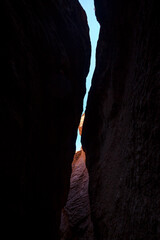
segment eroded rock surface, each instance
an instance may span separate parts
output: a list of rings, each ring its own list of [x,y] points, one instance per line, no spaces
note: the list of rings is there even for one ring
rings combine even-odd
[[[100,36],[98,44],[96,68],[85,115],[85,119],[82,137],[83,147],[86,153],[86,161],[90,176],[89,189],[92,218],[96,239],[111,240],[160,240],[160,130],[160,38],[160,18],[158,2],[146,0],[134,1],[104,0],[95,0],[96,14],[101,26]]]
[[[0,136],[1,140],[0,163],[1,200],[0,213],[2,221],[1,228],[4,232],[6,239],[14,238],[19,239],[57,239],[61,209],[66,202],[68,193],[71,170],[71,163],[74,155],[77,130],[83,106],[83,97],[85,93],[85,80],[89,69],[90,55],[90,48],[89,31],[85,14],[77,0],[62,0],[64,1],[50,0],[45,1],[39,0],[23,0],[19,1],[3,0],[1,3],[1,14],[2,18],[1,23],[1,37],[2,43],[1,54],[2,58],[1,73],[0,102]]]
[[[61,226],[62,240],[93,240],[93,227],[90,216],[90,206],[88,192],[88,185],[89,179],[88,172],[86,167],[85,158],[85,154],[83,150],[80,151],[75,153],[74,159],[72,165],[72,173],[70,183],[70,189],[67,202],[62,214]]]

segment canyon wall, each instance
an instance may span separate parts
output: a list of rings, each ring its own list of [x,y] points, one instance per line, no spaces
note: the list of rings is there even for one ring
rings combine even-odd
[[[160,10],[157,1],[141,0],[137,1],[103,0],[95,0],[96,15],[101,27],[96,59],[96,67],[88,100],[82,137],[83,148],[86,154],[86,160],[90,178],[89,187],[89,192],[91,207],[92,219],[94,226],[94,230],[96,239],[107,240],[160,240],[160,129],[160,14]]]
[[[62,0],[64,1],[50,0],[45,1],[39,0],[23,0],[19,1],[3,0],[1,4],[1,41],[2,39],[1,50],[2,61],[1,68],[0,107],[1,116],[0,119],[0,136],[1,140],[0,163],[0,174],[1,190],[0,197],[1,201],[0,212],[2,221],[1,232],[5,239],[13,238],[20,239],[59,239],[58,234],[58,230],[60,222],[60,213],[66,202],[69,188],[71,169],[71,163],[74,155],[77,130],[83,106],[83,99],[85,92],[85,80],[89,69],[90,59],[90,48],[89,31],[85,14],[77,0]]]
[[[88,193],[88,185],[89,179],[88,172],[86,166],[86,160],[84,151],[81,148],[81,150],[75,153],[72,165],[72,172],[70,182],[70,189],[67,202],[62,212],[61,229],[61,236],[62,236],[61,240],[93,240],[93,226],[91,221],[90,212],[90,205]]]

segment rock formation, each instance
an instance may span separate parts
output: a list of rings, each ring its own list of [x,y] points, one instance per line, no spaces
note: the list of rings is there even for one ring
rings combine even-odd
[[[73,159],[72,166],[72,172],[70,182],[70,188],[68,197],[67,202],[63,210],[62,209],[61,223],[61,227],[60,227],[62,239],[60,240],[93,240],[93,225],[91,221],[90,210],[90,205],[88,191],[89,176],[88,173],[86,166],[86,158],[85,153],[81,147],[81,150],[76,152]],[[79,125],[79,134],[82,135],[83,124],[84,122],[85,117],[85,113],[81,115],[81,119]]]
[[[160,126],[160,19],[158,1],[140,0],[141,1],[95,0],[95,5],[97,18],[101,26],[100,36],[97,51],[96,68],[93,79],[86,110],[82,138],[83,148],[86,154],[86,160],[90,177],[89,190],[92,218],[96,239],[105,240],[160,240]]]
[[[67,202],[62,214],[61,228],[62,236],[61,240],[93,240],[93,227],[90,216],[90,206],[88,192],[88,186],[89,178],[85,160],[85,154],[83,150],[81,150],[75,153],[72,165],[72,173],[70,183],[70,189]]]
[[[39,0],[24,0],[18,1],[2,0],[1,7],[1,23],[2,27],[1,33],[2,45],[1,54],[2,58],[1,73],[0,102],[1,119],[0,126],[1,149],[0,154],[0,173],[1,191],[0,195],[1,202],[0,213],[3,224],[1,226],[1,234],[7,239],[13,238],[20,239],[58,239],[58,231],[60,220],[60,212],[66,201],[69,187],[69,183],[71,171],[71,164],[75,150],[75,144],[77,129],[83,106],[83,99],[85,92],[85,80],[89,69],[90,55],[90,49],[89,30],[87,25],[86,16],[77,0],[62,0],[64,1],[50,0],[45,1]]]
[[[83,125],[85,117],[85,112],[81,117],[80,124],[79,125],[79,129],[78,127],[79,131],[80,137],[82,134]]]

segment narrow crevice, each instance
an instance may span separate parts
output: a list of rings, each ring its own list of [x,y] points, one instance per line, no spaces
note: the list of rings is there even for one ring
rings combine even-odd
[[[61,240],[81,240],[85,239],[90,240],[94,239],[93,226],[90,215],[90,205],[88,191],[89,178],[88,171],[86,167],[86,158],[85,153],[82,148],[81,139],[83,124],[85,117],[85,112],[87,103],[88,95],[90,89],[95,68],[96,64],[96,51],[97,43],[99,36],[100,26],[96,18],[95,13],[94,0],[88,0],[90,1],[83,0],[79,0],[79,1],[86,13],[88,21],[91,46],[91,52],[90,67],[88,75],[86,79],[86,93],[83,102],[83,112],[81,117],[79,126],[77,134],[76,150],[72,164],[72,172],[70,182],[70,189],[67,202],[62,212],[61,225],[60,229],[62,234]]]
[[[92,81],[92,79],[94,72],[96,64],[96,49],[99,36],[100,26],[95,15],[95,13],[94,0],[87,0],[89,1],[83,0],[78,0],[85,11],[87,16],[88,24],[90,30],[89,32],[91,44],[91,52],[90,67],[88,75],[86,79],[86,93],[83,102],[83,109],[82,118],[85,114],[86,106],[87,104],[88,94],[91,87]],[[76,150],[76,152],[80,150],[82,145],[81,142],[81,136],[79,133],[79,131],[77,131]]]

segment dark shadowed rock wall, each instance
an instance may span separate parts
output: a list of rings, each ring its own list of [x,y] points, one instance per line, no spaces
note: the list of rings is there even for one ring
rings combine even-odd
[[[82,137],[83,147],[86,153],[86,159],[90,177],[89,189],[92,217],[96,239],[111,240],[156,240],[160,239],[160,134],[160,14],[160,10],[157,1],[143,0],[136,1],[104,0],[95,0],[96,14],[101,26],[100,36],[98,44],[96,68],[90,93],[86,113]]]
[[[12,238],[23,239],[57,239],[58,230],[60,221],[60,212],[66,201],[69,186],[71,170],[71,164],[75,150],[75,141],[79,122],[83,106],[83,97],[85,93],[85,79],[88,73],[90,57],[90,47],[89,32],[85,14],[77,0],[65,0],[61,1],[51,0],[44,1],[40,0],[21,0],[17,1],[3,0],[1,3],[1,61],[2,59],[1,70],[0,105],[0,140],[1,144],[0,157],[0,181],[1,185],[0,192],[1,203],[0,210],[0,214],[2,222],[1,229],[3,229],[5,234],[3,239],[9,239],[10,234]]]

